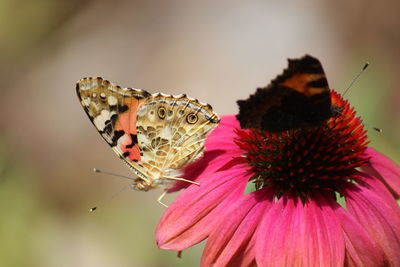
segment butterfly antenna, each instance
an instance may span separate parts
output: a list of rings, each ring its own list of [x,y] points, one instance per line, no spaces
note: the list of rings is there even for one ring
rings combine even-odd
[[[367,128],[372,129],[377,132],[380,133],[384,132],[383,131],[381,128],[375,127],[374,127],[368,124],[363,122],[363,123]],[[346,117],[351,118],[353,117],[348,115],[346,114],[345,114],[338,110],[333,111],[337,114],[340,114]]]
[[[131,185],[124,185],[121,189],[116,192],[110,197],[102,201],[100,205],[95,206],[89,209],[90,212],[94,212],[96,210],[101,206],[102,206],[107,203],[113,199],[129,187]]]
[[[97,173],[100,173],[116,177],[118,177],[126,179],[135,181],[135,179],[131,177],[126,176],[113,173],[105,171],[99,170],[101,169],[94,168],[93,171]],[[118,195],[128,187],[132,185],[130,185],[126,186],[125,184],[124,187],[119,190],[115,193],[109,198],[105,200],[102,201],[101,204],[102,205],[116,197]],[[91,212],[95,212],[93,211],[97,210],[100,205],[92,207],[89,211]]]
[[[384,131],[380,128],[371,126],[368,124],[364,123],[365,126],[367,126],[367,128],[370,128],[379,133],[382,133]]]
[[[372,129],[380,133],[382,133],[383,130],[381,128],[373,127],[372,128]]]
[[[362,69],[358,72],[358,73],[352,80],[342,95],[343,96],[345,95],[355,82],[356,81],[357,81],[361,74],[368,68],[369,64],[369,62],[366,62]]]
[[[342,95],[342,97],[347,93],[352,86],[358,79],[364,71],[368,68],[369,64],[369,62],[366,62],[362,68],[352,80]],[[364,123],[365,126],[367,126],[367,128],[370,128],[377,132],[382,133],[383,131],[382,129],[377,127],[373,127],[368,124]],[[343,113],[339,112],[340,113],[344,115]]]
[[[94,168],[93,171],[97,173],[100,173],[112,176],[117,177],[123,178],[135,181],[135,178],[130,177],[122,175],[109,172],[105,171],[103,171],[99,169]]]

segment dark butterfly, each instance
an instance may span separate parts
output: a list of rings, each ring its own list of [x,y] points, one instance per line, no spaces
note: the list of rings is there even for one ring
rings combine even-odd
[[[242,128],[250,128],[263,130],[272,132],[276,132],[303,127],[318,126],[331,117],[338,111],[332,106],[329,86],[322,66],[318,59],[308,55],[298,59],[288,59],[288,67],[281,75],[277,76],[269,85],[263,88],[258,88],[255,94],[251,95],[247,100],[240,100],[237,102],[239,106],[239,113],[237,117]]]

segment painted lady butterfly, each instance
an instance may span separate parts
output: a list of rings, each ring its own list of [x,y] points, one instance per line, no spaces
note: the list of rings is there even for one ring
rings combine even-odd
[[[137,176],[132,187],[137,190],[146,191],[157,187],[170,188],[175,180],[180,180],[195,183],[179,177],[181,168],[201,157],[204,147],[204,142],[208,135],[218,124],[220,120],[217,114],[213,112],[212,107],[197,100],[183,95],[167,95],[160,93],[151,94],[145,90],[129,88],[122,88],[113,84],[108,81],[98,77],[99,78],[83,78],[77,83],[76,90],[81,103],[89,118],[102,136],[112,148],[134,172]]]

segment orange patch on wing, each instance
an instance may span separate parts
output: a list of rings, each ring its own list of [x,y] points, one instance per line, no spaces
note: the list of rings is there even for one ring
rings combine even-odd
[[[312,87],[308,86],[309,83],[325,77],[325,75],[323,74],[310,74],[304,73],[306,74],[298,74],[291,77],[287,79],[283,82],[279,84],[279,85],[287,87],[292,89],[307,96],[310,96],[322,93],[328,89],[326,88],[322,88]]]
[[[137,162],[141,161],[140,152],[139,147],[137,143],[133,143],[132,135],[136,136],[137,133],[136,128],[136,122],[138,106],[142,100],[139,100],[135,98],[125,98],[124,105],[128,106],[128,110],[124,113],[120,113],[116,122],[115,127],[116,131],[124,131],[124,135],[118,140],[118,146],[121,151],[125,154],[126,158],[133,162]]]
[[[128,106],[128,110],[126,112],[122,113],[119,114],[118,120],[117,122],[121,124],[122,129],[127,133],[136,134],[136,122],[138,106],[143,100],[139,100],[135,98],[125,98],[124,105]]]

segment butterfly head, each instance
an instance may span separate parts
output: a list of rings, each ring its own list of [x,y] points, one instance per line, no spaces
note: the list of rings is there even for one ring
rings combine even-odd
[[[150,190],[154,188],[155,187],[154,184],[152,184],[145,180],[138,178],[130,185],[131,189],[138,191],[145,191],[145,192]]]

